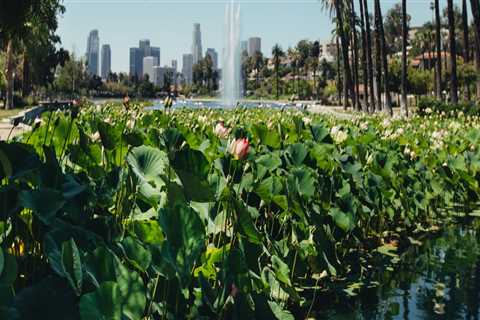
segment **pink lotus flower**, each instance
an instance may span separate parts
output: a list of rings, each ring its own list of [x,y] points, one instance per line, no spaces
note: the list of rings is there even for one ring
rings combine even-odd
[[[215,126],[214,131],[214,132],[219,138],[223,138],[223,139],[227,138],[230,132],[230,129],[225,127],[223,121],[221,121]]]
[[[234,157],[234,158],[238,160],[245,159],[248,154],[249,150],[249,143],[248,138],[243,138],[232,141],[232,142],[230,146],[230,152]]]

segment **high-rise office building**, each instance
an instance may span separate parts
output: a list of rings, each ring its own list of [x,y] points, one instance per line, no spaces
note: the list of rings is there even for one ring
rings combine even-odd
[[[88,72],[93,75],[99,75],[99,50],[100,52],[99,43],[99,37],[98,30],[92,30],[89,35],[88,37],[87,44],[87,50],[86,54],[87,68]]]
[[[152,68],[154,72],[153,83],[158,87],[159,87],[163,88],[166,84],[167,81],[169,85],[174,85],[175,79],[175,72],[174,68],[165,66],[165,67],[156,66]]]
[[[191,85],[193,78],[193,55],[191,54],[183,54],[182,73],[186,83]]]
[[[130,76],[136,75],[140,79],[142,79],[144,74],[148,73],[152,81],[152,72],[145,72],[143,66],[144,58],[148,57],[152,57],[154,58],[153,62],[153,66],[160,66],[160,47],[151,47],[150,40],[146,39],[139,40],[139,48],[130,48]]]
[[[213,48],[208,48],[206,52],[206,56],[209,55],[211,57],[212,61],[212,65],[214,70],[217,70],[218,68],[218,55],[217,51]]]
[[[133,47],[135,48],[130,48],[130,68],[129,72],[130,76],[135,76],[139,79],[143,78],[142,77],[143,63],[143,54],[139,47],[137,48]]]
[[[146,39],[143,39],[139,41],[139,47],[142,52],[144,56],[145,57],[153,55],[151,53],[150,40]]]
[[[111,49],[109,44],[104,44],[103,46],[102,44],[101,55],[101,75],[102,79],[106,80],[111,72]]]
[[[195,64],[199,62],[202,58],[202,46],[201,33],[200,26],[199,22],[194,24],[193,37],[192,51],[193,59],[193,64]]]
[[[240,45],[241,51],[242,55],[243,53],[243,52],[247,51],[248,53],[248,41],[241,41]]]
[[[178,72],[178,61],[176,60],[172,60],[171,63],[172,68],[174,69],[175,73]]]
[[[149,56],[143,58],[143,76],[148,75],[149,79],[149,81],[154,82],[154,67],[157,66],[158,66],[157,59],[156,57]]]
[[[160,66],[161,64],[160,55],[161,57],[161,52],[159,47],[151,47],[150,49],[151,53],[150,55],[156,58],[157,58],[157,66]]]
[[[261,52],[261,38],[257,37],[252,37],[248,39],[248,55],[251,56],[255,53],[257,52]]]

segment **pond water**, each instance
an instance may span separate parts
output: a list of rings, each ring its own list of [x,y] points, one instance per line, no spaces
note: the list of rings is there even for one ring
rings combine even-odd
[[[477,222],[476,226],[465,227],[459,226],[449,227],[438,236],[424,240],[420,246],[413,246],[403,253],[401,261],[392,267],[386,266],[375,275],[373,280],[379,283],[378,287],[361,289],[357,296],[350,298],[341,295],[331,296],[319,296],[315,310],[310,315],[317,319],[366,319],[480,319],[480,228]]]
[[[217,109],[227,107],[220,101],[214,100],[202,101],[182,100],[178,100],[173,103],[173,108],[208,108]],[[247,101],[243,101],[239,104],[243,107],[251,108],[256,107],[276,108],[280,108],[288,106],[295,106],[290,104],[275,102],[261,102]],[[154,110],[163,109],[164,105],[162,100],[153,100],[153,106],[145,108],[147,110]]]

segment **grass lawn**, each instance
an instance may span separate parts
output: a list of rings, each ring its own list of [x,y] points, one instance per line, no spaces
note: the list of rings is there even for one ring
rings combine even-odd
[[[6,110],[2,108],[0,110],[0,120],[17,114],[23,110],[23,108],[17,108]]]

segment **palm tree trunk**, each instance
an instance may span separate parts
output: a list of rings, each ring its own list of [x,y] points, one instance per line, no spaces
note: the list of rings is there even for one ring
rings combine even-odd
[[[354,94],[354,109],[360,112],[362,108],[359,97],[359,81],[358,58],[359,53],[358,46],[358,40],[356,26],[356,15],[355,11],[354,0],[350,0],[350,26],[352,34],[353,46],[353,64]]]
[[[442,74],[441,41],[441,26],[440,13],[439,0],[435,0],[435,24],[436,32],[435,39],[437,59],[436,60],[436,98],[441,101],[442,98]]]
[[[337,84],[338,100],[341,105],[342,103],[342,90],[340,89],[340,85],[341,75],[340,77],[341,71],[340,73],[341,65],[339,56],[340,52],[340,48],[339,39],[337,35],[336,40],[337,58],[336,57],[337,65]]]
[[[380,40],[377,22],[376,16],[375,18],[375,33],[374,31],[375,44],[374,48],[375,52],[375,56],[374,75],[375,80],[374,85],[376,101],[376,111],[378,112],[382,111],[382,107],[383,105],[382,101],[381,78],[382,73],[381,58]]]
[[[380,38],[381,46],[381,52],[383,68],[384,79],[383,83],[384,87],[385,101],[385,106],[384,111],[393,116],[393,111],[391,102],[391,98],[388,86],[389,82],[389,75],[387,55],[385,39],[383,25],[383,19],[379,0],[375,0],[375,10],[377,18],[378,29],[379,33],[378,37]]]
[[[13,70],[14,66],[13,59],[13,43],[12,39],[9,39],[7,43],[6,56],[6,97],[5,109],[10,109],[14,107],[14,103],[13,99],[14,93],[14,87]]]
[[[478,0],[470,0],[472,14],[474,19],[475,33],[475,62],[477,73],[478,74],[480,74],[480,6]],[[476,96],[477,100],[480,99],[480,79],[477,80],[476,91]]]
[[[408,116],[407,93],[407,35],[408,37],[407,15],[406,0],[402,0],[402,66],[401,101],[401,113],[406,116]]]
[[[275,67],[276,71],[276,98],[278,101],[279,97],[279,78],[278,69],[278,65]]]
[[[365,29],[365,23],[364,8],[363,1],[359,0],[360,11],[361,19],[360,18],[361,26],[362,47],[362,51],[361,62],[362,66],[363,86],[364,86],[363,95],[364,104],[363,107],[365,112],[369,112],[368,90],[369,86],[368,79],[368,71],[367,46],[367,41]]]
[[[470,47],[469,38],[468,16],[467,8],[467,4],[466,0],[462,0],[462,16],[463,38],[464,49],[463,53],[464,63],[467,64],[470,62],[469,47]],[[464,100],[469,102],[470,98],[470,92],[469,83],[465,82],[464,87]]]
[[[348,104],[349,93],[353,92],[351,85],[351,78],[349,58],[348,47],[348,43],[346,35],[344,31],[343,12],[343,8],[340,1],[335,1],[335,6],[338,26],[338,30],[340,37],[342,53],[343,67],[343,72],[344,76],[343,80],[344,84],[344,93],[343,108],[347,110]],[[351,96],[353,100],[353,95],[351,95]]]
[[[362,0],[363,2],[365,24],[366,38],[367,65],[368,77],[371,103],[370,104],[370,111],[373,112],[375,111],[376,102],[375,101],[374,78],[374,65],[372,55],[372,40],[370,22],[370,18],[368,8],[368,4],[367,0]],[[367,87],[365,90],[368,91]]]
[[[448,0],[447,3],[448,22],[449,32],[450,51],[451,67],[451,82],[450,80],[451,101],[454,105],[458,103],[458,85],[457,72],[456,53],[455,24],[455,20],[453,10],[453,0]]]
[[[30,78],[29,61],[27,51],[26,53],[26,49],[23,54],[23,62],[22,60],[23,68],[23,73],[22,92],[22,97],[25,98],[30,92]]]

